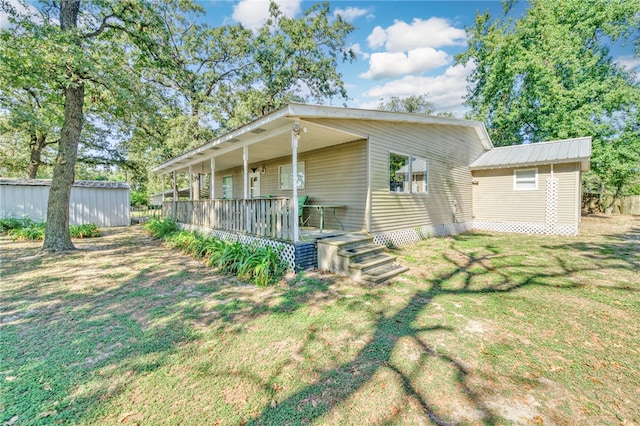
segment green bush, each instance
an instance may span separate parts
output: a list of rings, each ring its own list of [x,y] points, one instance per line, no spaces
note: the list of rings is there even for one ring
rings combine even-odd
[[[15,227],[6,232],[11,236],[14,241],[43,240],[45,236],[46,227],[46,223],[36,223],[28,220],[23,221],[24,226],[20,227]],[[100,231],[96,224],[85,224],[81,225],[71,225],[69,228],[71,238],[91,238],[100,236]]]
[[[222,273],[234,275],[241,279],[261,286],[265,286],[280,280],[287,269],[287,265],[280,257],[281,249],[269,246],[261,247],[254,245],[246,245],[239,242],[228,242],[215,237],[206,236],[199,233],[186,231],[178,231],[176,222],[172,219],[159,220],[154,219],[144,224],[147,231],[155,238],[162,238],[170,248],[179,250],[186,254],[205,261],[208,266],[216,268]]]
[[[146,193],[141,191],[131,191],[130,196],[130,202],[131,206],[144,206],[148,205],[149,201],[149,199]]]
[[[45,235],[45,223],[34,223],[32,222],[21,228],[14,228],[8,231],[8,236],[9,234],[14,241],[43,240]]]
[[[98,227],[92,223],[87,224],[79,225],[71,225],[69,229],[71,238],[89,238],[100,237],[100,231]]]
[[[0,220],[0,233],[4,234],[9,232],[10,230],[22,228],[26,227],[34,223],[31,219],[27,218],[17,219],[19,218],[4,218]]]
[[[159,239],[167,237],[174,233],[178,231],[177,223],[174,218],[169,218],[161,219],[153,218],[145,223],[144,227],[150,234],[154,239]]]

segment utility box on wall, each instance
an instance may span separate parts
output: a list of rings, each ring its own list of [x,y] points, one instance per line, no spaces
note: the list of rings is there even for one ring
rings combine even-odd
[[[73,184],[71,192],[69,211],[70,224],[76,225],[92,223],[100,227],[129,226],[130,222],[130,186],[124,182],[92,181],[78,181]],[[0,179],[0,218],[28,218],[37,222],[46,222],[48,199],[51,181],[40,179]]]

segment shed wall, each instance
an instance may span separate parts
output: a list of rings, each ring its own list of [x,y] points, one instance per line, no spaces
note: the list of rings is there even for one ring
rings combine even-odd
[[[551,165],[536,166],[538,173],[538,186],[536,190],[514,190],[514,168],[479,170],[473,171],[473,175],[477,180],[478,184],[473,186],[474,220],[482,222],[503,222],[544,223],[546,215],[546,183],[551,174]],[[558,179],[557,223],[563,225],[578,225],[580,218],[580,163],[568,163],[553,165],[554,177]],[[520,169],[526,169],[534,167],[521,167]]]
[[[69,213],[70,225],[93,223],[100,227],[125,226],[130,225],[129,189],[117,188],[72,187],[70,200]],[[34,221],[39,222],[46,221],[49,187],[45,185],[0,185],[0,217],[29,218]]]
[[[346,208],[335,209],[336,216],[346,230],[356,231],[364,228],[365,209],[367,188],[366,184],[367,166],[367,142],[362,140],[298,154],[298,162],[305,162],[305,189],[298,189],[298,195],[309,195],[309,204],[324,204],[345,205]],[[292,190],[279,190],[279,166],[291,164],[291,157],[283,157],[259,163],[251,163],[251,148],[249,148],[249,168],[265,165],[265,173],[260,176],[260,196],[292,197]],[[231,169],[216,171],[215,188],[216,197],[222,196],[222,177],[233,175],[233,198],[244,198],[243,167]],[[325,216],[325,227],[331,229],[339,229],[340,225],[334,219],[332,211],[326,211]],[[305,214],[311,214],[309,225],[319,227],[318,211],[306,209]]]

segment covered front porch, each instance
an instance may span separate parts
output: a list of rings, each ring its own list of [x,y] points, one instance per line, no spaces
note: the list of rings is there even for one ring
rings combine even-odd
[[[300,226],[300,220],[294,213],[294,201],[289,198],[257,198],[255,199],[223,199],[188,201],[165,201],[162,207],[163,217],[174,217],[177,222],[204,229],[219,230],[251,235],[255,237],[265,238],[282,241],[294,242],[294,229],[298,228],[298,240],[305,242],[344,234],[348,231],[307,226]]]
[[[367,198],[366,176],[367,172],[366,136],[325,125],[320,116],[316,121],[304,105],[305,120],[291,113],[291,107],[275,112],[165,163],[153,170],[163,176],[162,206],[164,216],[173,216],[179,223],[206,229],[217,230],[284,242],[297,243],[351,231],[360,231],[366,228],[365,213]],[[188,195],[184,187],[178,190],[179,175],[188,176]]]

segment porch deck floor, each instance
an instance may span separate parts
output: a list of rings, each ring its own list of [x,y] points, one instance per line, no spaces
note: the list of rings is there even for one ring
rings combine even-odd
[[[323,229],[321,233],[319,228],[308,227],[304,227],[300,229],[300,240],[303,242],[311,242],[316,241],[322,239],[344,235],[349,234],[349,231],[339,230]]]

